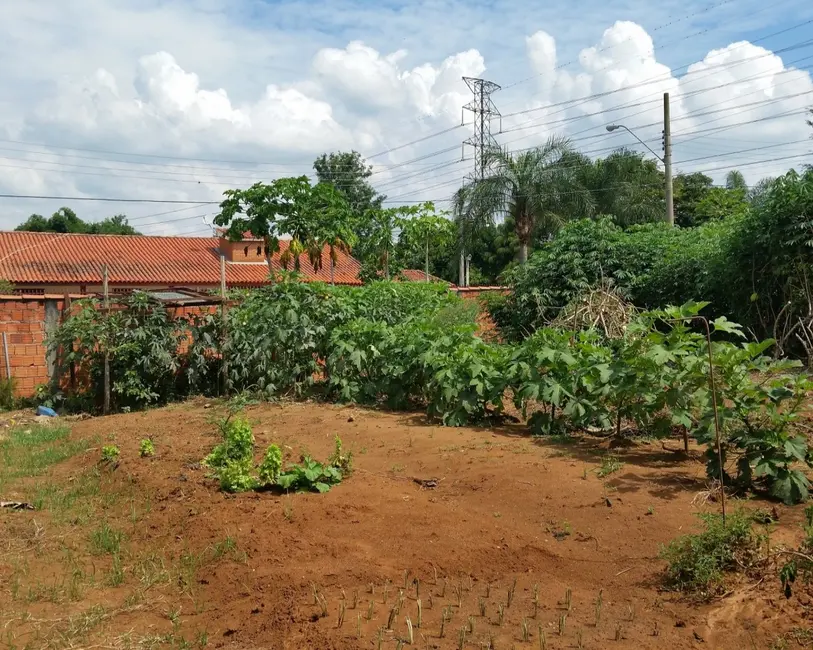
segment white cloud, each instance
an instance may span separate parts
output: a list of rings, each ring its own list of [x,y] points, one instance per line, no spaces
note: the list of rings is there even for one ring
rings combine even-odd
[[[639,22],[616,21],[619,9],[594,0],[579,9],[578,29],[560,3],[519,5],[500,0],[487,6],[455,0],[417,0],[397,8],[345,0],[316,0],[312,3],[191,0],[145,3],[132,0],[45,0],[35,3],[11,3],[0,27],[0,84],[8,90],[0,100],[0,138],[16,142],[0,142],[0,191],[15,193],[216,200],[225,188],[281,175],[309,173],[314,157],[324,151],[354,148],[368,155],[397,148],[373,159],[376,181],[387,195],[412,200],[449,197],[472,163],[456,163],[467,127],[405,147],[401,145],[459,124],[462,106],[472,98],[461,76],[485,76],[507,86],[493,98],[504,114],[536,109],[505,119],[499,141],[520,149],[539,142],[552,132],[569,133],[578,147],[601,156],[620,144],[643,149],[629,134],[604,132],[607,123],[624,122],[657,151],[660,147],[661,93],[671,92],[676,167],[689,170],[752,162],[810,150],[804,143],[739,154],[729,152],[805,139],[809,133],[800,114],[742,125],[753,120],[798,111],[811,103],[809,73],[788,71],[787,61],[737,37],[737,28],[758,26],[763,5],[747,0],[710,11],[701,0],[634,5],[622,9]],[[58,202],[4,202],[0,227],[10,227],[33,211],[53,213]],[[115,206],[83,202],[78,212],[94,219],[121,209],[135,216],[161,211],[161,206]],[[750,181],[799,161],[743,166]],[[186,230],[198,223],[192,220],[154,227],[151,231]],[[717,26],[696,38],[696,22],[713,16]],[[677,52],[693,65],[671,72]],[[682,36],[680,49],[662,47]],[[605,96],[563,104],[599,92]],[[722,153],[726,155],[701,162],[693,159]],[[697,19],[672,20],[682,12]],[[697,134],[715,126],[729,130]],[[445,153],[409,162],[447,148]],[[726,112],[700,116],[723,107]],[[47,143],[44,148],[20,143]]]

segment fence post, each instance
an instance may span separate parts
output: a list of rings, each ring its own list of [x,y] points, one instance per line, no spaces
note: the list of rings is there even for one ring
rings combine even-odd
[[[109,347],[109,341],[106,341],[104,355],[104,391],[103,414],[108,414],[110,409],[110,380]],[[105,324],[109,317],[109,288],[108,284],[109,280],[108,267],[105,263],[102,267],[103,279],[103,289]]]

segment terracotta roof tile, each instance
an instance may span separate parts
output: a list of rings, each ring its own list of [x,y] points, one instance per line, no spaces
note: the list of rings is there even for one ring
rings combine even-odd
[[[399,272],[399,275],[403,276],[407,281],[414,282],[424,282],[426,279],[425,271],[414,269],[405,269]],[[428,279],[432,282],[441,282],[454,286],[453,284],[434,275],[430,274]]]
[[[219,238],[98,235],[22,232],[0,232],[0,277],[16,284],[95,284],[101,282],[101,265],[107,263],[111,284],[144,284],[173,286],[196,285],[220,285]],[[264,261],[227,263],[227,283],[231,286],[249,286],[262,284],[267,280],[268,268]],[[358,276],[361,264],[353,257],[337,251],[337,261],[334,274],[336,284],[361,284]],[[300,257],[301,272],[305,280],[330,282],[330,264],[327,249],[323,251],[323,267],[318,273],[314,271],[305,254]],[[272,266],[282,271],[278,253],[272,259]],[[289,242],[284,240],[280,244],[280,253],[286,249]]]

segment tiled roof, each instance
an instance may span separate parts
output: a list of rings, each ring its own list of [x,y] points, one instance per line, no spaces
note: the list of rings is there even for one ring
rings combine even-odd
[[[424,270],[410,269],[407,269],[400,271],[399,275],[403,276],[407,281],[414,282],[422,282],[426,281],[426,274]],[[434,275],[430,274],[428,279],[432,282],[442,282],[453,286],[452,284]]]
[[[101,265],[107,263],[111,284],[144,284],[173,286],[220,285],[219,238],[97,235],[21,232],[0,232],[0,277],[16,284],[97,284],[101,282]],[[264,284],[268,275],[267,264],[263,261],[226,263],[227,284],[231,286],[247,286]],[[353,257],[337,251],[337,261],[334,273],[336,284],[361,284],[358,275],[361,265]],[[304,254],[300,259],[301,272],[305,280],[330,282],[330,263],[326,248],[323,254],[323,267],[317,274]],[[277,252],[271,260],[275,269],[282,270]],[[280,253],[286,249],[289,242],[284,240],[280,242]]]

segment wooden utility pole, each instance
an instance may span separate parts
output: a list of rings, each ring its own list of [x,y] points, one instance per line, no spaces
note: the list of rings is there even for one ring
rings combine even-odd
[[[108,414],[110,409],[110,374],[109,351],[109,340],[106,340],[104,354],[104,381],[103,414]],[[103,281],[103,300],[105,325],[109,319],[109,310],[110,306],[109,299],[109,278],[108,267],[105,263],[102,267]],[[110,331],[106,328],[108,336]]]
[[[664,119],[664,127],[663,131],[664,149],[665,187],[666,209],[666,215],[667,221],[670,226],[674,226],[674,204],[673,197],[672,164],[671,129],[670,122],[670,100],[669,93],[664,93],[663,103]]]
[[[223,394],[228,396],[228,367],[225,348],[226,347],[228,331],[227,322],[227,302],[226,263],[225,256],[220,255],[220,286],[221,308],[222,331],[221,342],[222,375],[223,389]]]

